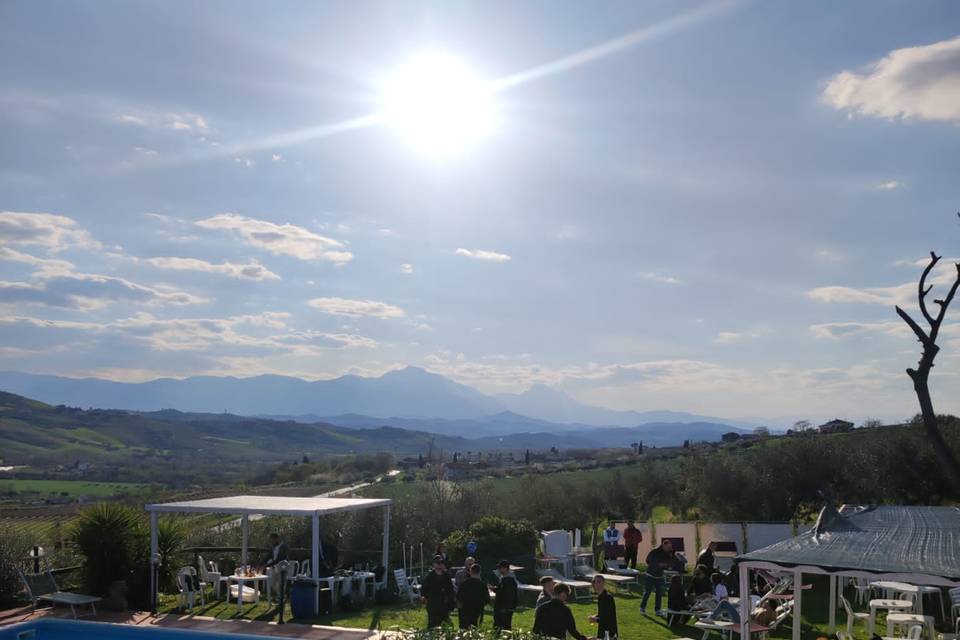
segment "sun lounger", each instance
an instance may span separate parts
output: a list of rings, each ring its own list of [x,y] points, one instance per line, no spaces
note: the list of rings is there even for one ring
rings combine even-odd
[[[704,631],[701,640],[708,640],[711,632],[727,633],[728,638],[732,638],[732,633],[741,633],[741,625],[725,620],[717,620],[703,619],[696,622],[693,626]],[[749,623],[749,629],[750,635],[757,633],[764,635],[768,633],[772,628],[752,621]]]
[[[555,582],[566,584],[571,590],[571,595],[577,600],[591,598],[592,583],[580,580],[566,578],[557,571],[553,569],[547,569],[543,570],[537,570],[538,577],[548,576],[554,579]],[[586,590],[586,595],[578,593],[578,590]]]
[[[89,606],[90,612],[81,615],[96,615],[95,603],[101,601],[100,597],[70,592],[65,592],[60,590],[52,573],[48,572],[36,574],[28,574],[20,573],[21,578],[32,601],[33,610],[36,610],[39,601],[49,602],[54,606],[58,604],[69,605],[74,618],[80,617],[77,611],[78,607]]]
[[[594,576],[599,575],[603,577],[606,581],[618,587],[636,582],[633,578],[614,574],[600,573],[591,567],[584,565],[580,565],[575,568],[576,575],[592,580]]]

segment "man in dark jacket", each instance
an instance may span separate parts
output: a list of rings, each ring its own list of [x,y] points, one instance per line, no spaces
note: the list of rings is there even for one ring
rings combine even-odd
[[[288,559],[288,546],[280,540],[279,534],[274,532],[269,535],[269,537],[271,544],[271,550],[264,563],[266,567],[270,567]]]
[[[696,565],[702,565],[706,567],[708,575],[712,575],[715,569],[716,559],[715,560],[716,542],[712,541],[699,553]]]
[[[472,564],[470,571],[470,575],[460,586],[456,593],[456,598],[459,605],[459,623],[460,629],[467,629],[477,626],[485,608],[490,599],[488,587],[480,578],[481,568],[479,564]]]
[[[577,630],[572,611],[565,605],[570,593],[570,589],[566,584],[560,583],[554,589],[554,596],[552,600],[540,606],[536,609],[533,632],[551,638],[565,640],[568,633],[577,640],[587,640],[587,638]]]
[[[670,567],[672,560],[672,544],[669,539],[664,539],[659,546],[650,551],[646,559],[646,570],[644,586],[644,592],[640,607],[641,614],[646,616],[646,606],[651,592],[655,592],[655,606],[657,615],[663,615],[662,606],[662,595],[664,587],[664,570]]]
[[[435,556],[432,562],[432,570],[424,579],[421,585],[421,597],[425,600],[428,617],[428,628],[438,627],[449,621],[449,614],[454,601],[454,591],[452,581],[447,574],[445,565],[441,557]]]
[[[591,616],[590,620],[598,625],[596,637],[600,640],[617,640],[618,636],[618,630],[615,601],[608,591],[606,590],[605,579],[602,575],[595,575],[592,581],[593,590],[597,595],[598,614],[594,616]]]
[[[518,583],[516,579],[510,572],[510,563],[504,560],[498,563],[499,583],[495,590],[494,611],[494,628],[498,630],[512,630],[512,616],[518,604]]]

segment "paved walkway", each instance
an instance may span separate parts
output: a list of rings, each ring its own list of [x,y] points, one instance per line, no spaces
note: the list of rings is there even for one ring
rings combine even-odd
[[[385,632],[381,633],[359,629],[291,623],[280,625],[273,622],[242,620],[219,620],[211,617],[174,614],[163,614],[152,616],[146,612],[116,612],[100,611],[96,617],[83,618],[82,621],[92,620],[110,623],[185,629],[214,633],[237,633],[308,640],[372,640],[394,638],[394,634]],[[34,612],[28,607],[0,612],[0,626],[47,617],[53,617],[70,619],[71,615],[68,608],[44,609]]]

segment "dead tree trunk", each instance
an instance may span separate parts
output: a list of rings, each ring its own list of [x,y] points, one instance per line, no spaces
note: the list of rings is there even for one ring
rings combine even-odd
[[[926,284],[927,278],[941,258],[931,251],[931,260],[923,272],[919,281],[918,296],[920,310],[930,329],[926,331],[897,305],[896,311],[916,335],[923,348],[921,358],[916,369],[908,368],[906,371],[912,380],[919,402],[925,430],[939,463],[955,490],[960,491],[960,463],[947,444],[939,428],[928,385],[929,375],[940,347],[936,343],[948,307],[960,286],[960,263],[956,264],[957,276],[944,299],[935,299],[934,303],[940,307],[935,318],[928,312],[926,298],[934,286]]]

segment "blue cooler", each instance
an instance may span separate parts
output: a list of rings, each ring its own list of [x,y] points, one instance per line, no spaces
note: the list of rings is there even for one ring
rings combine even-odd
[[[317,617],[318,583],[310,578],[299,577],[293,581],[293,583],[290,594],[290,603],[292,616],[296,619],[306,619]]]

